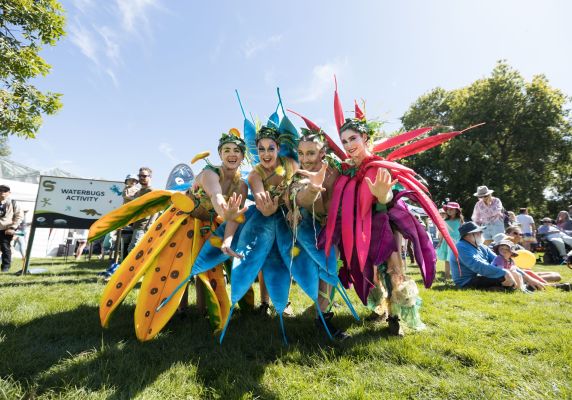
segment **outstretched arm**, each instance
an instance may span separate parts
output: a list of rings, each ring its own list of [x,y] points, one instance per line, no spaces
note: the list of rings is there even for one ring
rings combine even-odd
[[[273,198],[271,197],[269,192],[265,191],[262,179],[259,174],[255,171],[251,171],[248,178],[249,183],[253,194],[255,199],[257,209],[265,216],[269,216],[273,214],[277,211],[279,202],[278,203],[279,198],[277,196]]]
[[[298,170],[297,173],[307,177],[299,182],[303,185],[296,195],[296,203],[302,207],[310,208],[320,195],[320,194],[326,190],[323,185],[328,166],[324,163],[319,171],[313,172],[302,170]]]
[[[219,216],[223,217],[224,213],[224,208],[227,204],[222,193],[222,189],[220,184],[219,177],[217,173],[209,169],[205,169],[198,175],[195,187],[197,186],[202,188],[209,197],[214,208],[216,212]]]

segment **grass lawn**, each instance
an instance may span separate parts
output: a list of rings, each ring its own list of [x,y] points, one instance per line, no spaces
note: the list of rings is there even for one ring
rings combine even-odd
[[[104,285],[94,275],[107,266],[107,262],[69,261],[43,259],[33,261],[31,268],[47,268],[44,274],[21,277],[10,274],[0,275],[0,398],[117,399],[245,398],[280,399],[456,398],[461,399],[483,398],[490,399],[572,398],[572,293],[551,288],[534,294],[454,290],[453,284],[437,281],[431,290],[420,289],[423,301],[422,318],[429,328],[422,332],[410,332],[402,339],[387,336],[387,323],[355,323],[346,307],[336,308],[336,323],[352,333],[352,338],[342,343],[332,343],[314,327],[313,315],[301,314],[311,303],[295,285],[291,299],[298,316],[284,321],[291,345],[283,346],[277,318],[242,314],[233,318],[223,345],[219,345],[204,318],[195,313],[183,318],[175,317],[154,341],[139,344],[134,335],[133,318],[136,290],[129,295],[113,317],[108,330],[99,326],[98,301]],[[563,266],[537,267],[537,269],[559,271],[566,281],[572,281],[572,271]],[[351,297],[362,318],[369,313],[351,292]],[[420,281],[415,267],[411,267],[412,276]],[[19,267],[17,260],[11,269],[15,272]]]

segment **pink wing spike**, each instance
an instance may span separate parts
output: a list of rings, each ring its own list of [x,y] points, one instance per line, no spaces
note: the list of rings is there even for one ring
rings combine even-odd
[[[343,109],[339,97],[337,85],[337,79],[335,75],[334,76],[335,81],[334,104],[334,114],[337,130],[338,128],[338,133],[340,133],[340,129],[342,125],[343,125],[345,120],[343,112]]]
[[[461,134],[461,131],[454,132],[442,133],[436,135],[425,138],[401,147],[387,155],[387,160],[394,160],[404,158],[412,155],[417,154],[437,146]]]
[[[424,127],[412,131],[406,132],[390,138],[382,142],[374,144],[373,152],[380,152],[393,147],[414,139],[432,130],[434,127]]]
[[[319,131],[321,130],[320,127],[313,122],[307,118],[296,112],[290,109],[288,109],[286,110],[296,115],[302,119],[306,125],[308,129],[312,130],[313,131]]]
[[[334,187],[332,197],[328,211],[326,230],[325,253],[329,254],[337,221],[339,208],[340,206],[341,200],[346,183],[349,181],[349,176],[343,175],[336,180]]]
[[[328,147],[332,150],[334,154],[342,160],[346,159],[346,154],[333,140],[326,132],[322,131],[327,142]],[[319,131],[322,129],[309,119],[294,111],[289,109],[286,110],[302,118],[308,128],[313,131]]]
[[[356,207],[356,180],[352,179],[347,184],[344,190],[343,197],[341,203],[342,242],[344,254],[350,265],[352,260],[354,244],[354,222]]]
[[[392,160],[404,158],[421,152],[437,146],[467,131],[483,125],[485,123],[480,123],[469,127],[461,131],[442,133],[419,140],[401,147],[390,153],[387,157],[388,160]]]
[[[365,115],[363,111],[360,108],[356,100],[354,100],[355,106],[355,118],[360,120],[365,119]]]
[[[400,174],[399,173],[396,177],[403,186],[410,190],[412,190],[418,195],[418,199],[421,206],[427,213],[438,229],[447,243],[450,247],[458,261],[458,253],[455,244],[448,231],[448,229],[444,221],[439,214],[437,208],[433,202],[410,178]]]

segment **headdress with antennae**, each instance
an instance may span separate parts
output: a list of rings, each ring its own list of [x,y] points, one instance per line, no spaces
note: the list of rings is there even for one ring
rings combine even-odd
[[[279,156],[288,157],[298,162],[297,147],[297,143],[299,138],[299,134],[295,127],[285,114],[279,89],[277,87],[278,103],[275,111],[269,118],[266,125],[262,125],[257,133],[256,124],[247,118],[238,92],[236,91],[237,96],[242,113],[244,117],[244,134],[248,152],[253,164],[259,163],[256,142],[263,137],[267,137],[271,138],[280,144]]]

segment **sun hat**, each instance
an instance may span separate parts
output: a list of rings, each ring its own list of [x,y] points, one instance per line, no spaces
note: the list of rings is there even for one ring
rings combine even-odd
[[[462,224],[458,229],[459,232],[461,237],[462,237],[470,233],[482,232],[482,231],[486,229],[486,227],[482,226],[478,226],[478,225],[471,221]]]
[[[510,240],[511,236],[508,235],[504,233],[499,233],[495,235],[494,234],[493,239],[492,246],[496,246],[497,245],[501,243],[499,242]]]
[[[498,256],[499,252],[499,247],[505,245],[508,247],[511,252],[512,257],[513,256],[516,256],[520,255],[516,252],[514,247],[515,247],[513,242],[509,240],[501,240],[501,241],[493,246],[493,250]]]
[[[548,217],[545,217],[541,219],[541,222],[551,222],[552,224],[552,219]]]
[[[138,175],[132,174],[128,174],[125,179],[124,181],[131,180],[129,179],[139,182],[139,180],[137,176]]]
[[[478,186],[477,191],[474,195],[475,196],[481,198],[479,197],[484,197],[494,192],[494,190],[490,190],[487,186]]]
[[[461,210],[461,209],[460,205],[456,202],[449,202],[444,205],[443,204],[443,209],[448,209],[446,208],[455,209]]]

